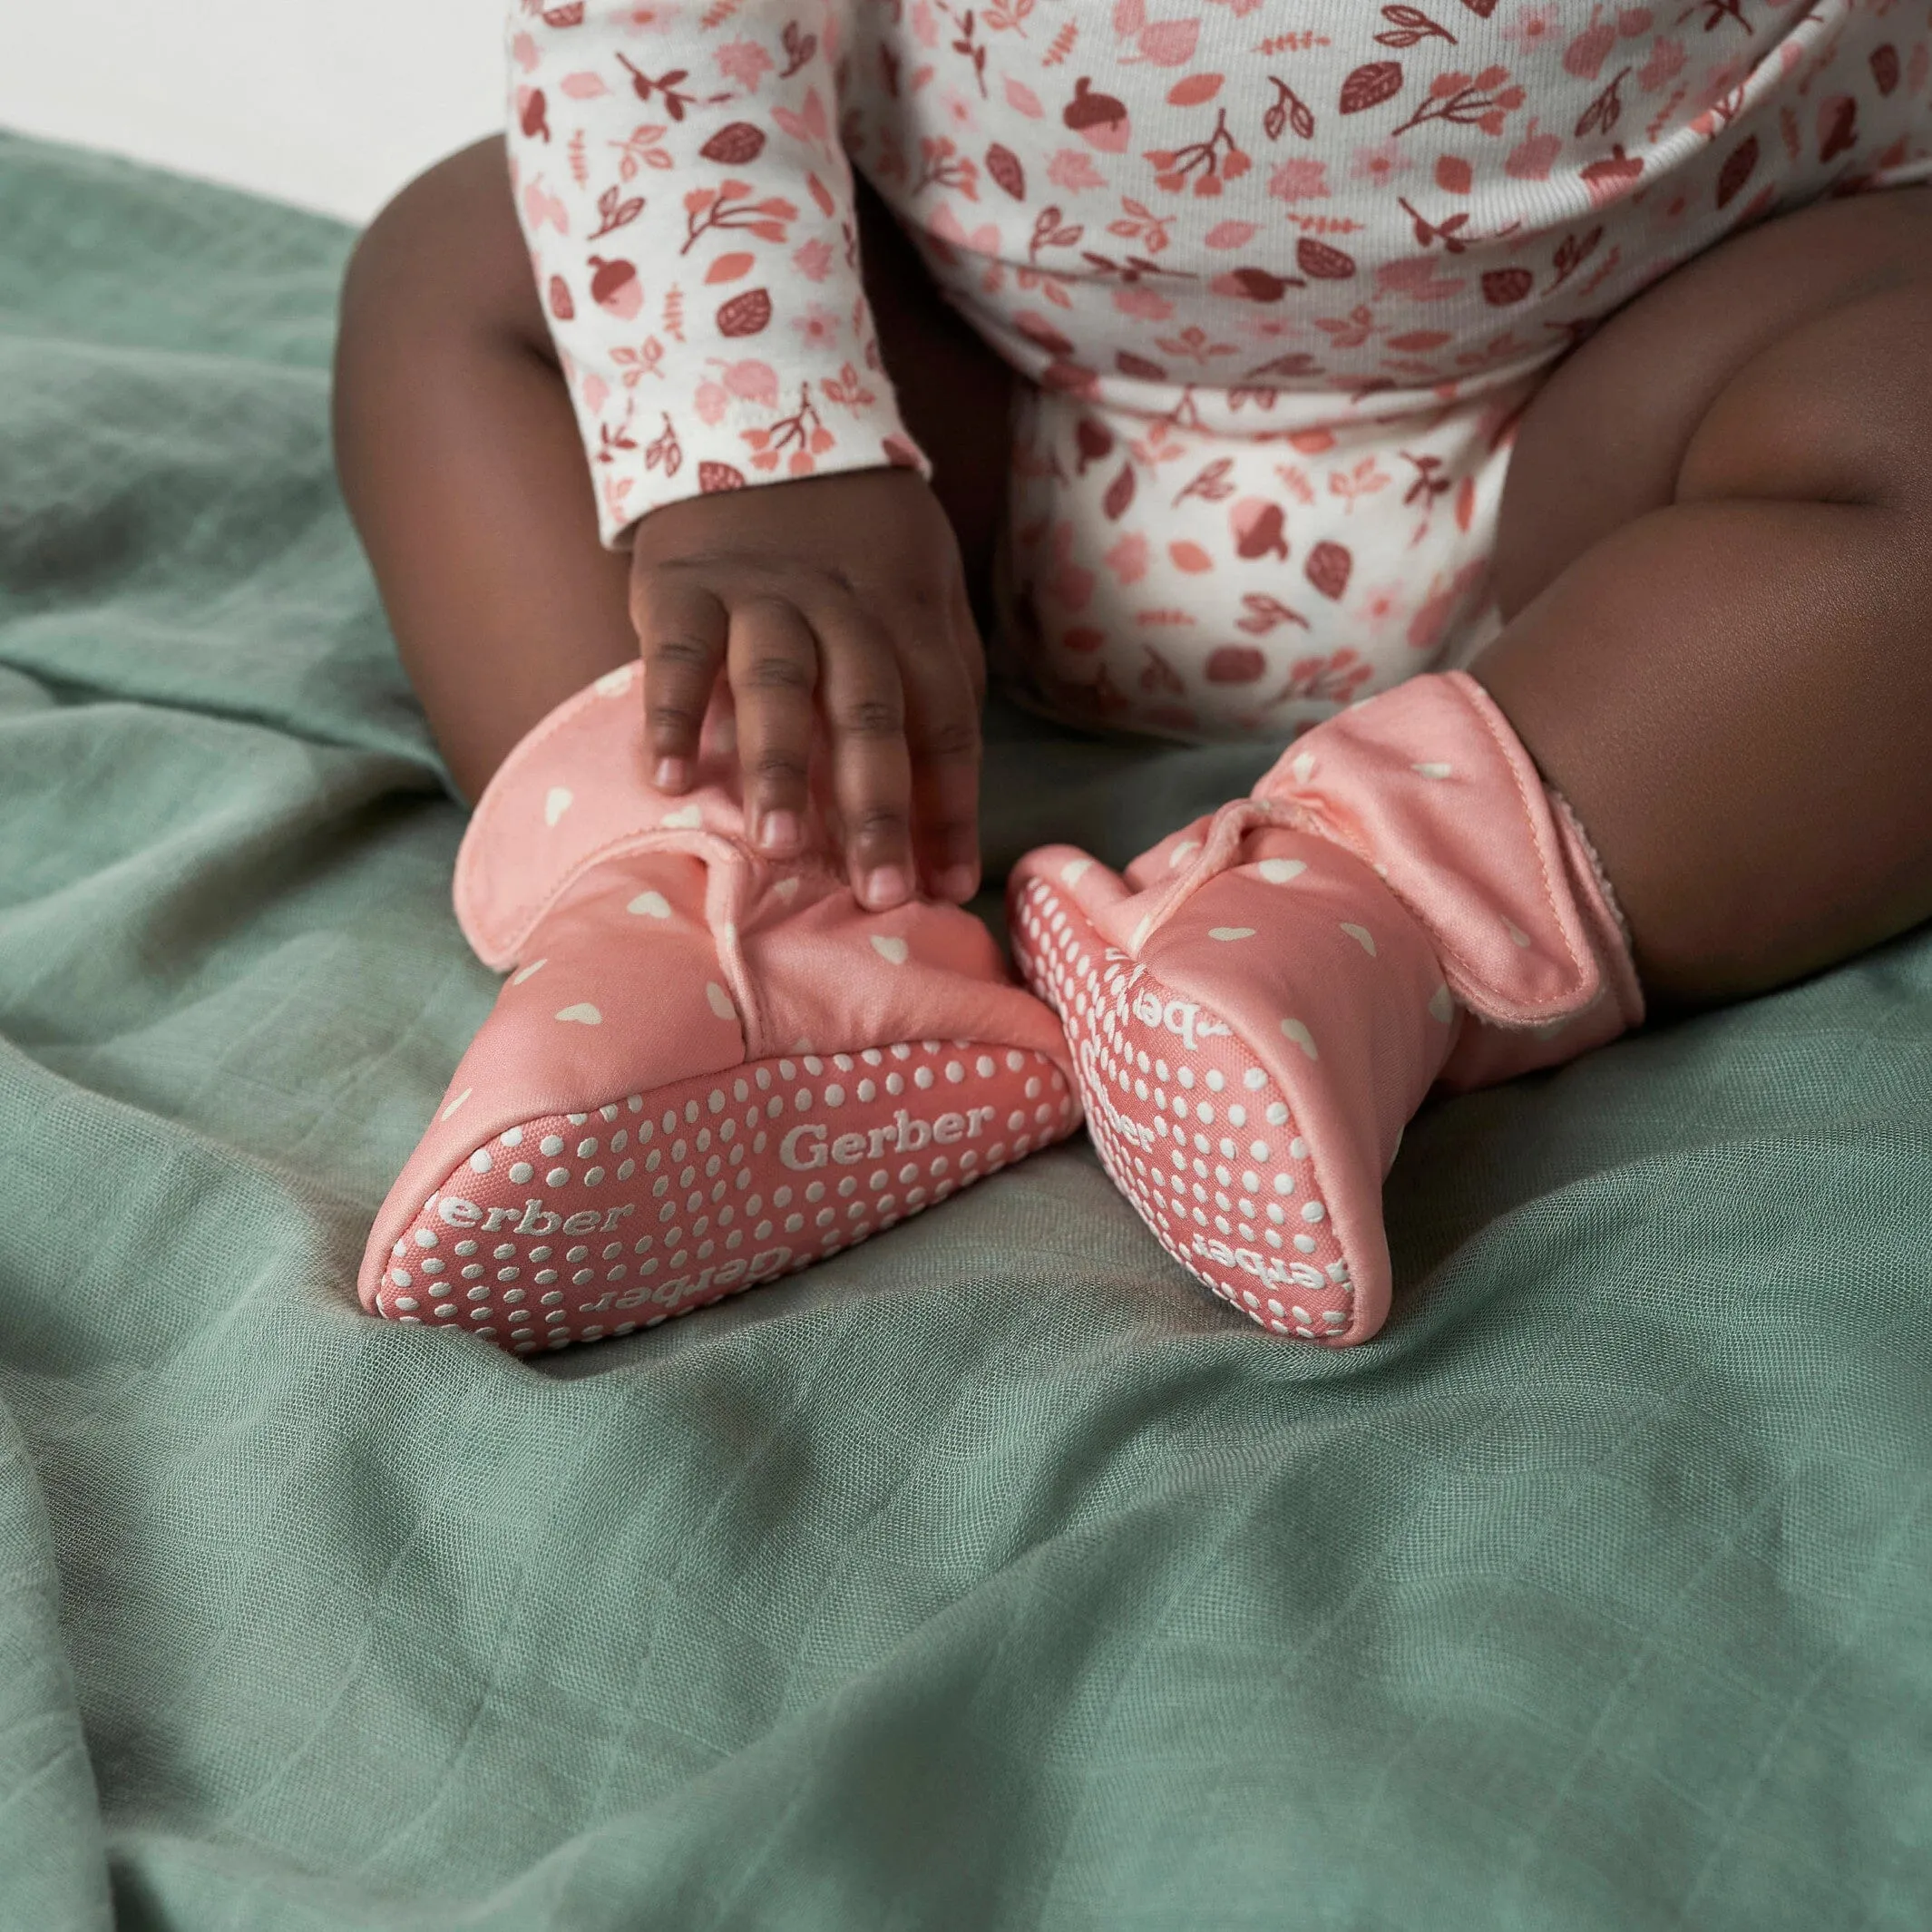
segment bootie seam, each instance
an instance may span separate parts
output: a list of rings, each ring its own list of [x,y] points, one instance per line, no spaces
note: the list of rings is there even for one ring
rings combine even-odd
[[[649,827],[620,834],[579,858],[542,896],[516,909],[512,920],[491,922],[493,931],[471,933],[480,956],[501,971],[517,962],[517,953],[534,928],[591,870],[615,860],[659,851],[686,854],[715,866],[721,862],[740,868],[760,882],[810,876],[842,883],[844,875],[815,853],[776,863],[760,854],[734,834],[700,828]],[[460,856],[454,896],[460,910],[473,883],[473,865],[465,868]],[[720,936],[716,922],[708,917],[710,893],[707,888],[707,922],[715,938]]]

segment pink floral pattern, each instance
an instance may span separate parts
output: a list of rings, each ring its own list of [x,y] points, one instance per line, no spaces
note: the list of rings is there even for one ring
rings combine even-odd
[[[953,302],[1030,385],[1017,424],[1006,594],[1010,665],[1055,709],[1176,736],[1283,735],[1468,648],[1483,626],[1484,580],[1512,419],[1547,366],[1604,314],[1741,225],[1815,198],[1932,174],[1932,22],[1920,0],[512,0],[512,142],[518,204],[593,464],[605,536],[689,493],[922,458],[899,421],[859,279],[850,169],[857,166],[896,211]]]

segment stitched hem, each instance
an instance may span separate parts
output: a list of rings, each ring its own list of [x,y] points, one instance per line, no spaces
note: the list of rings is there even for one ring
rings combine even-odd
[[[1545,790],[1552,809],[1573,834],[1589,863],[1596,886],[1615,923],[1626,949],[1633,947],[1631,929],[1614,886],[1605,868],[1599,854],[1574,808],[1561,791],[1546,781]]]

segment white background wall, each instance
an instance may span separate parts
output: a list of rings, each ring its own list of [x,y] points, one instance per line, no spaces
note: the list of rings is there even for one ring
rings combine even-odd
[[[0,127],[103,148],[362,221],[424,164],[501,125],[503,86],[501,48],[504,0],[0,0]]]

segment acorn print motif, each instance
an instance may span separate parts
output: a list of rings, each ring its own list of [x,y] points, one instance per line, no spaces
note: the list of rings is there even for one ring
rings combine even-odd
[[[1286,562],[1290,551],[1284,537],[1285,517],[1280,506],[1272,503],[1244,501],[1236,504],[1229,516],[1235,538],[1235,554],[1244,561],[1273,556]]]
[[[1620,141],[1615,145],[1610,155],[1586,165],[1580,171],[1580,176],[1589,194],[1593,209],[1603,207],[1632,190],[1643,174],[1643,164],[1640,160],[1626,154]]]
[[[628,319],[637,315],[642,304],[642,291],[634,265],[628,260],[605,259],[593,255],[587,259],[592,272],[590,289],[592,300],[610,313]]]
[[[1006,552],[1015,647],[1041,701],[1074,719],[1178,735],[1282,737],[1435,662],[1488,622],[1487,571],[1515,416],[1562,349],[1675,263],[1779,209],[1932,177],[1932,27],[1913,9],[1837,0],[1704,0],[1667,9],[1630,0],[1309,0],[1287,15],[1245,0],[1109,0],[1105,7],[884,5],[842,9],[836,37],[818,7],[670,0],[648,24],[622,0],[517,1],[509,32],[515,201],[582,423],[604,537],[680,497],[925,460],[906,434],[864,294],[853,175],[864,178],[910,234],[946,298],[1018,370]]]
[[[1076,81],[1074,97],[1065,109],[1062,117],[1065,126],[1082,136],[1092,146],[1109,154],[1122,153],[1128,145],[1130,125],[1127,108],[1117,98],[1094,91],[1090,78],[1082,75]]]

